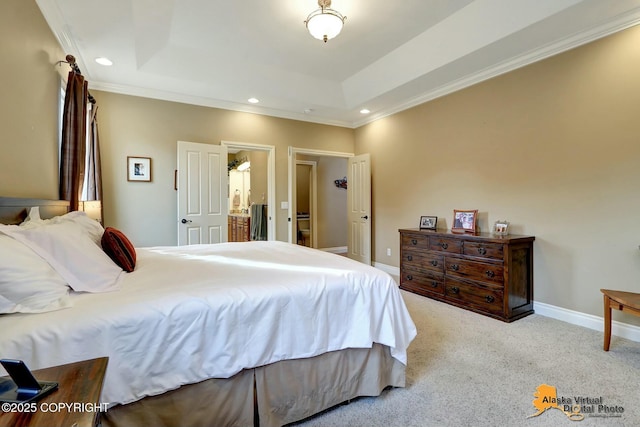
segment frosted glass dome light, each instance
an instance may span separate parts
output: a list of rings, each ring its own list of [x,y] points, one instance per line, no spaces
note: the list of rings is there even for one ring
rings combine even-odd
[[[305,22],[307,29],[314,38],[324,41],[325,43],[329,40],[337,36],[341,31],[344,24],[345,17],[338,12],[330,8],[331,4],[331,0],[317,0],[320,8],[310,14]]]

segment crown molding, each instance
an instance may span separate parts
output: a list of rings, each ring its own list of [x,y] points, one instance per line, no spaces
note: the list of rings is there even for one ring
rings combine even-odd
[[[303,113],[297,113],[258,106],[252,106],[205,97],[183,94],[167,91],[124,85],[120,85],[95,81],[89,81],[89,88],[91,89],[114,93],[188,104],[228,110],[233,111],[262,115],[280,118],[348,128],[352,127],[350,122],[339,120],[335,120],[312,117]]]
[[[373,114],[362,120],[356,121],[351,124],[354,129],[416,106],[463,89],[492,78],[581,46],[637,25],[640,21],[640,8],[637,8],[599,26],[552,43],[545,46],[522,54],[518,56],[452,82],[420,95],[380,112]]]
[[[316,117],[305,114],[258,106],[248,106],[243,104],[203,97],[159,90],[98,82],[92,82],[92,78],[85,66],[86,62],[71,35],[67,31],[53,32],[63,50],[74,55],[79,66],[89,81],[90,88],[115,93],[216,108],[275,117],[279,118],[354,129],[463,89],[484,81],[567,51],[637,25],[640,21],[640,6],[626,13],[620,15],[600,25],[523,54],[418,95],[412,98],[371,114],[361,119],[354,121]],[[60,11],[55,2],[48,0],[35,0],[50,28],[67,28]]]

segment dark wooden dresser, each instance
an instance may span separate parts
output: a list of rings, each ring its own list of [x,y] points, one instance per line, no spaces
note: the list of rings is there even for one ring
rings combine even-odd
[[[400,229],[400,288],[507,322],[513,321],[533,313],[533,248],[534,236],[512,235],[501,237],[487,233],[471,234],[453,233],[449,231],[434,231],[414,229]]]

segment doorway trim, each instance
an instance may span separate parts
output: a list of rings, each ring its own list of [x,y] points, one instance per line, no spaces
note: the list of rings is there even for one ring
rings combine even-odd
[[[276,147],[272,145],[259,144],[253,143],[222,140],[220,144],[225,146],[229,149],[235,149],[251,151],[264,151],[268,153],[267,164],[267,207],[268,214],[267,235],[267,239],[271,241],[276,239],[276,227],[275,214],[276,210],[275,185],[275,153]]]
[[[313,149],[309,149],[290,146],[288,148],[288,198],[289,202],[288,211],[288,243],[294,243],[294,224],[293,222],[295,217],[296,207],[295,182],[296,184],[296,170],[295,166],[297,154],[301,154],[313,156],[328,157],[334,157],[347,158],[354,157],[354,153],[329,151]]]
[[[310,247],[317,248],[317,161],[296,160],[296,165],[305,165],[310,166],[310,177],[311,175],[309,192],[311,223],[310,221],[311,235],[311,240]],[[298,225],[296,219],[295,223],[296,231]],[[296,201],[296,213],[297,211],[297,199]],[[297,220],[297,213],[296,218]]]

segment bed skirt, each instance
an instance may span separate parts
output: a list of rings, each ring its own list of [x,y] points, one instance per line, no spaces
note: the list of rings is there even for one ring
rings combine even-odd
[[[386,386],[405,387],[405,366],[392,357],[388,347],[375,344],[372,349],[350,349],[328,353],[307,359],[288,360],[252,369],[245,370],[228,379],[211,379],[195,384],[187,385],[160,395],[148,397],[126,405],[115,406],[102,415],[102,427],[117,427],[151,425],[158,426],[202,426],[275,427],[298,421],[359,396],[378,396]]]

